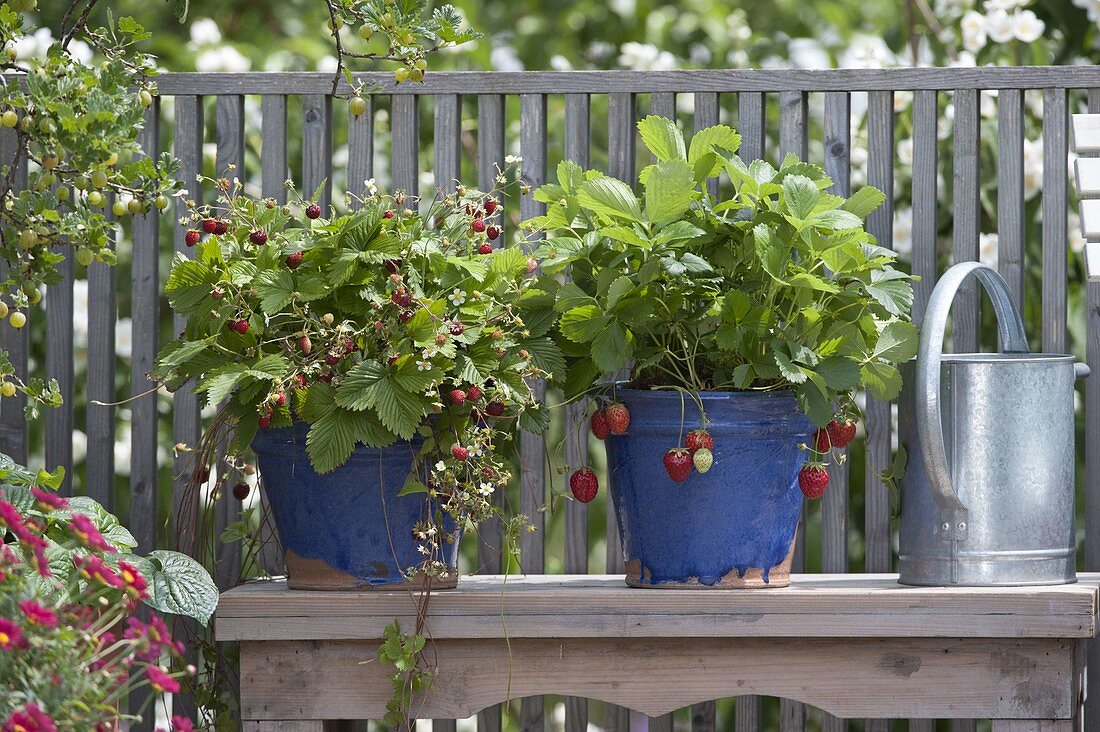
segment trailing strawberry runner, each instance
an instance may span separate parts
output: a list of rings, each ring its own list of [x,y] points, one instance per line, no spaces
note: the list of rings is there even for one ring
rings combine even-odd
[[[557,168],[558,180],[535,191],[548,212],[526,223],[547,233],[536,254],[542,263],[542,289],[555,293],[556,340],[567,357],[566,399],[592,396],[591,432],[606,443],[611,489],[625,554],[628,584],[645,587],[758,587],[787,585],[802,497],[820,498],[828,484],[827,466],[854,437],[859,412],[851,394],[860,388],[883,400],[896,397],[902,382],[895,364],[914,356],[918,333],[909,321],[912,293],[909,275],[894,269],[895,257],[864,230],[864,218],[884,200],[881,192],[866,186],[847,200],[825,192],[833,185],[822,169],[789,156],[778,170],[765,161],[744,162],[736,154],[741,138],[724,124],[701,130],[687,144],[674,122],[653,115],[637,125],[644,142],[657,161],[639,174],[641,196],[629,184],[566,161]],[[593,500],[596,476],[583,467],[573,474],[569,484],[577,500]],[[732,191],[717,199],[706,193],[706,179],[725,173]]]

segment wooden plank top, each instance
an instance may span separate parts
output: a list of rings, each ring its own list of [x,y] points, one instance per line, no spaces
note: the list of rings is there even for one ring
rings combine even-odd
[[[1076,584],[1034,587],[967,588],[909,587],[898,584],[896,574],[794,574],[790,588],[767,590],[712,591],[631,589],[624,585],[622,575],[463,576],[457,589],[434,592],[429,601],[427,630],[435,639],[736,637],[839,637],[864,638],[933,637],[956,638],[1085,638],[1094,636],[1100,573],[1083,573]],[[409,592],[325,592],[288,590],[283,580],[266,580],[243,585],[222,594],[217,614],[217,639],[223,641],[300,640],[367,640],[380,638],[384,627],[397,618],[405,629],[414,625],[417,596]]]

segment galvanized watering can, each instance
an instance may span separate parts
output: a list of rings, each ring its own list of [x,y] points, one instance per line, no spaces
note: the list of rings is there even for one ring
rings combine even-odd
[[[906,364],[905,385],[899,405],[900,438],[910,460],[901,483],[901,509],[899,535],[900,583],[914,585],[959,585],[976,586],[1057,584],[1075,582],[1074,381],[1090,372],[1071,355],[1030,353],[1020,316],[1003,279],[993,270],[973,261],[952,266],[936,285],[926,310],[916,364]],[[1001,349],[999,353],[942,354],[942,345],[951,304],[961,284],[974,274],[990,297],[996,314]]]

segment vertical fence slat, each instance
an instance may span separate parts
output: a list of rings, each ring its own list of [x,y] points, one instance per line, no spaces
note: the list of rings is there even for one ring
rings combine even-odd
[[[115,385],[116,365],[116,324],[117,314],[115,269],[101,262],[93,262],[87,269],[88,289],[87,396],[86,427],[87,438],[86,477],[85,487],[87,495],[112,511],[114,504],[115,472],[114,449],[116,408],[110,405],[116,401]],[[115,249],[118,233],[110,233],[110,246]]]
[[[890,504],[887,490],[875,472],[885,470],[891,459],[891,405],[868,396],[866,400],[865,421],[867,430],[865,472],[865,567],[867,572],[889,572],[891,567]],[[893,248],[893,210],[894,120],[892,91],[873,91],[868,94],[868,183],[885,193],[885,203],[868,217],[867,228],[881,247]],[[890,726],[887,720],[868,720],[865,727],[869,730],[885,732]]]
[[[780,93],[780,163],[790,153],[804,161],[807,157],[808,133],[807,115],[808,117],[807,95],[799,91],[785,91]],[[787,699],[780,699],[780,731],[785,732],[799,732],[805,728],[806,710],[803,704]],[[804,572],[806,568],[806,536],[807,502],[803,500],[803,507],[798,525],[795,551],[792,566],[792,572]]]
[[[696,92],[694,96],[694,126],[695,132],[719,123],[719,94],[712,92]],[[719,190],[719,180],[717,176],[707,180],[706,186],[709,195],[716,198]]]
[[[1062,353],[1066,352],[1067,332],[1067,239],[1068,117],[1066,89],[1045,89],[1043,100],[1043,152],[1042,239],[1043,262],[1042,273],[1042,348],[1045,353]]]
[[[75,274],[74,249],[66,243],[59,251],[66,259],[57,266],[61,281],[48,287],[46,293],[46,357],[45,370],[47,380],[56,379],[63,402],[60,407],[45,410],[45,464],[51,470],[58,466],[65,467],[65,476],[59,491],[67,496],[72,494],[73,450],[73,355],[74,284]]]
[[[461,176],[461,95],[437,95],[434,100],[435,104],[434,117],[435,175],[435,187],[448,194],[454,190],[456,182]]]
[[[979,140],[980,96],[976,89],[955,90],[954,143],[954,183],[953,206],[954,217],[953,262],[978,260],[979,256],[980,210],[980,144]],[[952,309],[953,321],[953,344],[955,353],[978,351],[979,297],[976,283],[971,279],[960,288]]]
[[[146,376],[152,371],[158,341],[159,307],[160,288],[158,270],[159,262],[159,216],[156,207],[150,207],[149,212],[132,218],[132,312],[141,316],[132,318],[131,403],[131,423],[132,431],[129,529],[138,543],[135,552],[144,555],[156,548],[157,506],[158,397],[155,383]],[[154,98],[153,104],[145,110],[144,128],[138,136],[143,156],[154,158],[158,155],[160,99]],[[141,710],[151,696],[147,686],[130,695],[129,703],[131,712]],[[150,732],[153,728],[151,705],[143,721],[130,724],[133,732]]]
[[[761,92],[739,92],[738,97],[738,117],[739,131],[742,136],[740,155],[746,162],[763,158],[765,147],[765,95]]]
[[[27,397],[18,391],[16,396],[0,400],[0,437],[2,441],[0,448],[16,462],[26,465],[28,456],[28,426],[24,416],[24,409],[27,403]],[[31,326],[30,315],[28,311],[28,324],[21,329],[15,329],[5,321],[0,323],[0,348],[7,352],[12,363],[15,375],[25,382],[28,377],[29,333]],[[5,162],[15,158],[17,135],[14,129],[6,128],[0,131],[0,154]],[[27,185],[28,172],[26,158],[21,156],[14,178],[13,193],[17,193]],[[7,232],[10,237],[14,232]]]
[[[287,194],[285,182],[289,176],[287,144],[287,96],[274,94],[262,96],[261,105],[262,122],[261,137],[261,183],[263,196],[273,198],[280,202],[285,202]],[[349,177],[357,150],[349,144]]]
[[[307,198],[312,196],[319,186],[323,183],[318,201],[322,208],[327,210],[331,203],[332,183],[332,99],[329,95],[316,94],[302,96],[302,195]]]
[[[590,123],[590,100],[586,94],[568,94],[566,99],[565,142],[565,158],[585,167],[589,164]],[[565,572],[571,574],[586,574],[588,570],[588,557],[587,506],[577,501],[567,501],[565,508]],[[583,422],[587,407],[587,400],[580,400],[565,409],[566,428],[568,435],[565,444],[565,461],[572,470],[588,463],[588,431]],[[566,715],[565,726],[566,732],[586,732],[588,725],[587,699],[578,697],[565,697]]]
[[[659,92],[661,93],[652,93],[650,101],[650,110],[651,114],[665,117],[672,120],[676,120],[676,97],[675,93]]]
[[[913,320],[918,324],[922,321],[925,306],[935,284],[937,265],[937,207],[938,97],[935,90],[920,90],[915,93],[913,105],[913,147],[912,212],[912,273],[922,278],[913,284],[914,293]]]
[[[353,196],[353,208],[359,207],[354,203],[357,198],[365,195],[366,181],[373,178],[374,130],[374,116],[375,108],[373,95],[366,95],[366,109],[363,114],[356,116],[349,113],[348,126],[348,141],[347,192]]]
[[[520,538],[522,569],[526,574],[542,574],[545,570],[545,513],[541,510],[546,501],[545,436],[521,431],[520,440],[520,509],[528,518],[537,531],[523,533]],[[524,181],[532,192],[545,183],[547,175],[547,100],[545,95],[527,94],[521,96],[520,135],[520,151],[523,158],[522,172]],[[526,697],[521,701],[520,716],[520,728],[522,732],[542,732],[545,728],[545,703],[543,697]],[[545,212],[545,205],[536,201],[531,193],[522,197],[520,203],[521,219],[526,220]],[[541,400],[546,394],[546,383],[541,381],[535,385],[537,397]],[[528,238],[533,242],[542,235],[534,233]]]
[[[758,732],[761,728],[761,705],[759,696],[740,696],[736,698],[735,707],[734,732]]]
[[[1024,293],[1024,235],[1025,231],[1024,206],[1024,102],[1022,89],[999,90],[998,97],[998,150],[997,165],[998,183],[997,206],[998,256],[998,271],[1004,278],[1015,301],[1022,309]]]
[[[391,97],[392,140],[391,145],[391,165],[393,185],[394,190],[404,190],[409,196],[419,196],[419,96],[409,94],[396,94]]]
[[[1085,380],[1085,492],[1085,540],[1084,544],[1085,560],[1084,569],[1088,571],[1100,571],[1100,379],[1090,378]],[[1086,361],[1094,374],[1100,373],[1100,283],[1089,281],[1086,285]],[[1085,708],[1085,720],[1089,722],[1100,719],[1100,673],[1088,673]],[[1088,112],[1095,114],[1100,113],[1100,88],[1088,90]],[[1100,658],[1100,639],[1094,638],[1087,641],[1089,658],[1093,659]]]

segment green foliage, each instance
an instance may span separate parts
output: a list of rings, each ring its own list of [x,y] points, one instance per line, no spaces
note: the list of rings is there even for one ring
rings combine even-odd
[[[570,273],[573,282],[556,288],[559,342],[570,358],[566,396],[576,395],[627,367],[637,386],[678,386],[692,391],[793,388],[805,413],[820,426],[832,419],[838,398],[863,387],[882,400],[896,397],[902,380],[894,365],[915,355],[918,331],[907,319],[912,300],[910,277],[894,268],[894,253],[877,246],[863,227],[863,218],[883,200],[880,192],[865,188],[847,201],[826,192],[832,182],[821,169],[789,156],[778,170],[764,161],[745,162],[735,154],[741,138],[729,127],[717,126],[699,131],[687,146],[674,122],[651,115],[638,124],[641,137],[658,161],[640,172],[641,198],[626,183],[564,162],[558,169],[558,183],[543,185],[534,196],[550,208],[528,224],[545,230],[548,237],[536,254],[543,257],[544,289],[553,290],[559,274]],[[706,180],[721,170],[729,176],[734,190],[726,200],[713,200],[705,191]]]
[[[383,721],[392,728],[397,728],[408,721],[408,713],[411,708],[414,696],[430,686],[434,673],[421,663],[426,640],[423,635],[402,633],[400,623],[396,620],[384,629],[383,642],[379,649],[378,655],[381,661],[395,668],[395,672],[390,675],[394,693],[387,703],[387,712]]]

